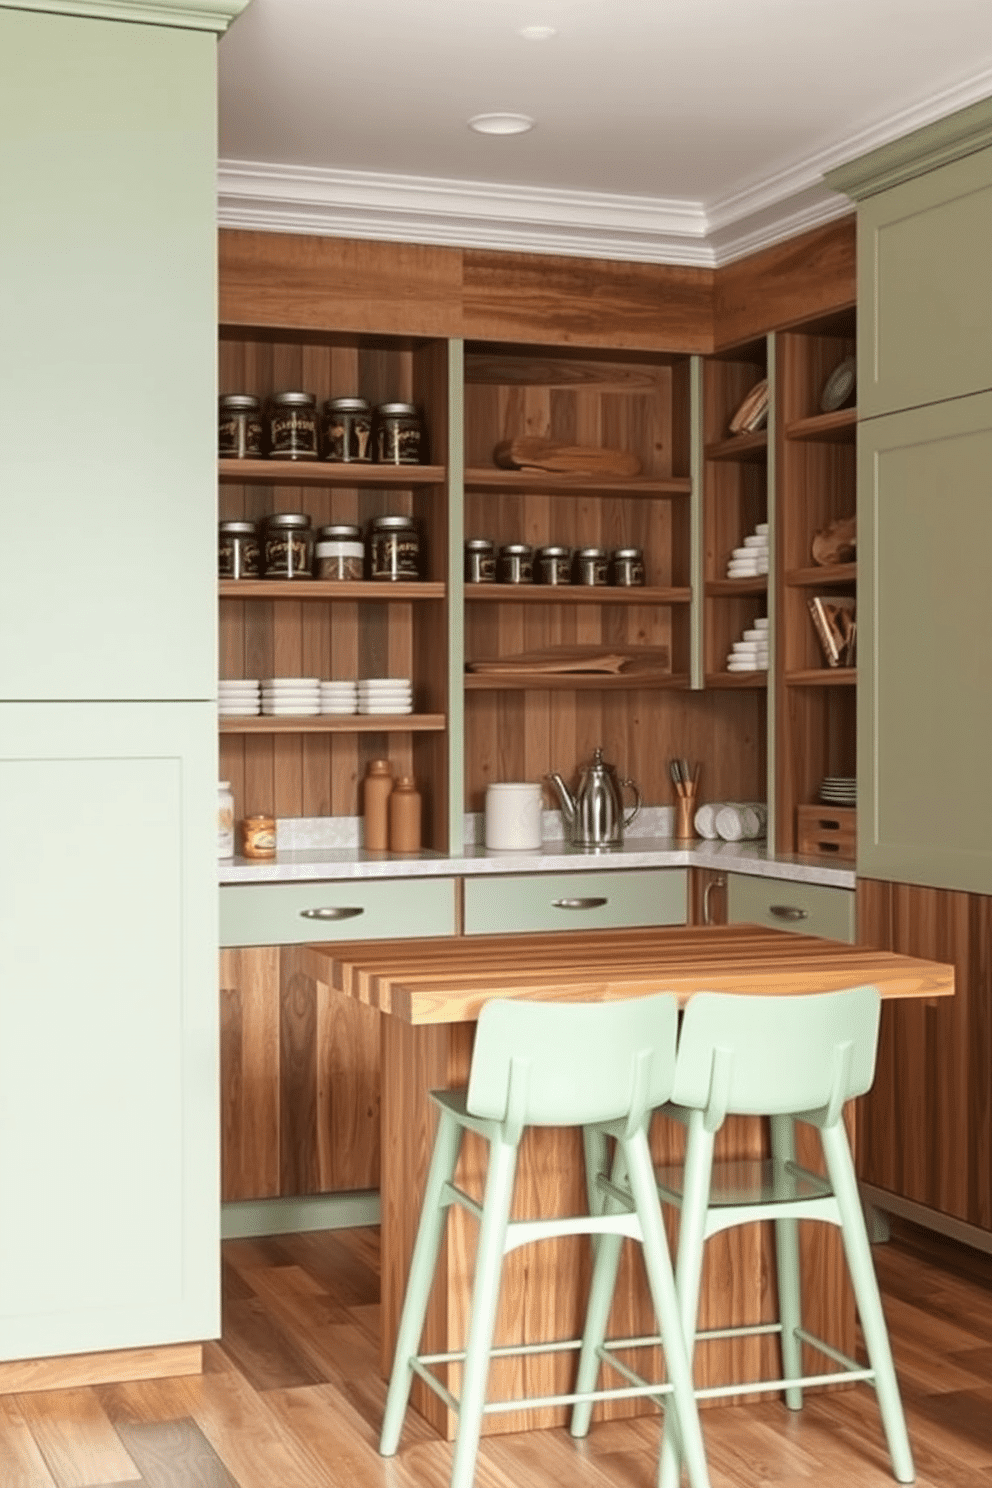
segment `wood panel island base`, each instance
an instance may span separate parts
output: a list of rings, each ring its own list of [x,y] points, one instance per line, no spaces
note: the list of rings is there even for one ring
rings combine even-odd
[[[466,1082],[476,1019],[486,999],[503,996],[599,1001],[671,989],[683,1000],[702,990],[772,995],[833,990],[864,983],[876,984],[883,998],[933,998],[954,993],[954,968],[930,961],[745,925],[544,935],[490,936],[308,946],[300,955],[312,979],[381,1011],[382,1370],[389,1372],[435,1127],[428,1090]],[[589,1277],[589,1242],[581,1237],[525,1247],[506,1258],[496,1344],[574,1339],[581,1334]],[[699,1327],[770,1321],[775,1315],[774,1268],[770,1225],[743,1227],[714,1238],[707,1247]],[[580,1135],[575,1130],[543,1129],[526,1133],[520,1152],[515,1213],[583,1213],[586,1199]],[[825,1225],[802,1224],[802,1268],[806,1326],[850,1355],[856,1346],[854,1310],[838,1234]],[[475,1223],[456,1205],[449,1217],[422,1344],[425,1351],[446,1352],[464,1347],[474,1261]],[[570,1389],[576,1355],[552,1352],[493,1362],[488,1396],[497,1399],[560,1393]],[[775,1340],[768,1337],[700,1345],[696,1368],[699,1384],[758,1377],[774,1365]],[[634,1337],[655,1331],[639,1247],[628,1242],[611,1320],[610,1337]],[[767,1135],[758,1121],[735,1119],[721,1132],[718,1157],[764,1156]],[[567,1409],[544,1408],[535,1412],[509,1411],[484,1418],[489,1433],[563,1424]],[[456,1181],[481,1199],[485,1144],[467,1137]],[[441,1434],[453,1439],[456,1417],[417,1381],[412,1401]],[[656,1117],[651,1142],[658,1162],[682,1159],[682,1128]],[[654,1407],[629,1400],[597,1407],[603,1416],[632,1415]],[[447,1386],[458,1396],[459,1368],[451,1364]],[[660,1354],[651,1362],[661,1379]]]

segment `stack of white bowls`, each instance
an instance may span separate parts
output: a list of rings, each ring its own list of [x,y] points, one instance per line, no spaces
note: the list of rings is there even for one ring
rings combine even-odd
[[[742,547],[733,549],[727,571],[727,578],[744,578],[757,577],[768,573],[769,565],[769,542],[767,521],[756,525],[755,532],[744,538]]]
[[[321,711],[320,678],[286,677],[263,679],[261,693],[263,714],[271,716],[317,716]]]
[[[741,640],[732,643],[732,649],[727,658],[727,670],[732,673],[767,670],[769,665],[768,624],[767,617],[759,617],[754,620],[753,625],[743,631]]]
[[[218,713],[220,717],[251,716],[257,715],[260,710],[260,685],[258,679],[222,680],[218,684]]]
[[[320,681],[320,712],[325,715],[339,715],[356,714],[358,706],[357,682],[352,681]]]
[[[371,678],[360,680],[357,685],[359,713],[366,714],[398,715],[413,713],[412,680],[408,678]]]

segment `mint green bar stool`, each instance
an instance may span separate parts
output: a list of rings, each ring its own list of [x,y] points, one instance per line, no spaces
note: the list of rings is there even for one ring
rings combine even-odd
[[[467,1089],[431,1092],[440,1117],[401,1317],[379,1448],[385,1458],[396,1453],[415,1372],[458,1415],[451,1488],[471,1488],[484,1412],[578,1403],[578,1393],[491,1403],[485,1401],[490,1356],[580,1348],[581,1339],[492,1349],[504,1255],[523,1244],[578,1233],[641,1241],[652,1299],[662,1333],[669,1381],[589,1391],[589,1400],[647,1395],[671,1401],[691,1488],[708,1488],[709,1481],[674,1279],[647,1139],[652,1110],[670,1098],[674,1082],[677,1011],[675,997],[667,994],[596,1004],[559,1004],[495,999],[484,1006],[479,1020]],[[510,1220],[518,1147],[526,1126],[584,1126],[592,1124],[615,1141],[624,1162],[628,1199],[622,1210],[545,1219]],[[457,1202],[481,1222],[466,1350],[429,1356],[417,1354],[449,1207]],[[464,1132],[475,1132],[489,1142],[489,1162],[482,1205],[457,1188],[453,1179]],[[451,1394],[432,1370],[451,1361],[464,1363],[460,1400]]]
[[[662,1110],[688,1127],[685,1164],[656,1170],[659,1198],[681,1210],[676,1275],[683,1327],[691,1358],[695,1341],[776,1332],[781,1336],[782,1378],[698,1388],[697,1399],[782,1389],[789,1409],[801,1409],[803,1388],[846,1380],[870,1381],[875,1387],[894,1475],[903,1484],[915,1481],[915,1471],[843,1115],[844,1102],[869,1091],[874,1077],[880,1005],[877,988],[865,986],[834,993],[783,997],[701,993],[689,1000],[682,1020],[673,1098]],[[761,1220],[775,1222],[779,1323],[696,1333],[704,1244],[711,1235],[728,1228]],[[802,1327],[798,1225],[800,1218],[839,1225],[869,1360],[866,1368]],[[579,1393],[594,1385],[601,1361],[616,1364],[604,1339],[619,1259],[619,1244],[610,1237],[599,1242],[576,1386]],[[729,1114],[770,1116],[772,1156],[764,1161],[713,1164],[715,1136]],[[824,1179],[797,1166],[794,1123],[799,1120],[818,1130],[828,1177]],[[619,1153],[609,1175],[602,1166],[596,1183],[606,1208],[630,1208],[630,1192]],[[678,1488],[682,1453],[676,1428],[664,1433],[659,1488]],[[803,1373],[803,1343],[840,1367],[815,1374]],[[590,1409],[584,1401],[574,1408],[570,1430],[577,1437],[588,1431]]]

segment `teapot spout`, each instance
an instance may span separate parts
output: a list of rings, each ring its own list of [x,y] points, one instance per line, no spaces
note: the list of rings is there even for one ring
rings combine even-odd
[[[574,828],[577,820],[577,806],[576,801],[569,789],[558,773],[552,772],[545,777],[555,789],[558,799],[564,822],[570,833]]]

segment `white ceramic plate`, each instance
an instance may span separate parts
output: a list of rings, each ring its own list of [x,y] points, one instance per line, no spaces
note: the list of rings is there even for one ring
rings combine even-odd
[[[262,711],[263,715],[268,716],[305,717],[320,715],[320,704],[303,705],[299,704],[287,705],[271,704],[263,704]]]
[[[412,705],[401,706],[369,704],[359,707],[359,713],[371,716],[396,716],[412,714],[413,710]]]
[[[280,677],[261,679],[263,686],[272,687],[308,685],[315,687],[319,686],[321,679],[317,677]]]

